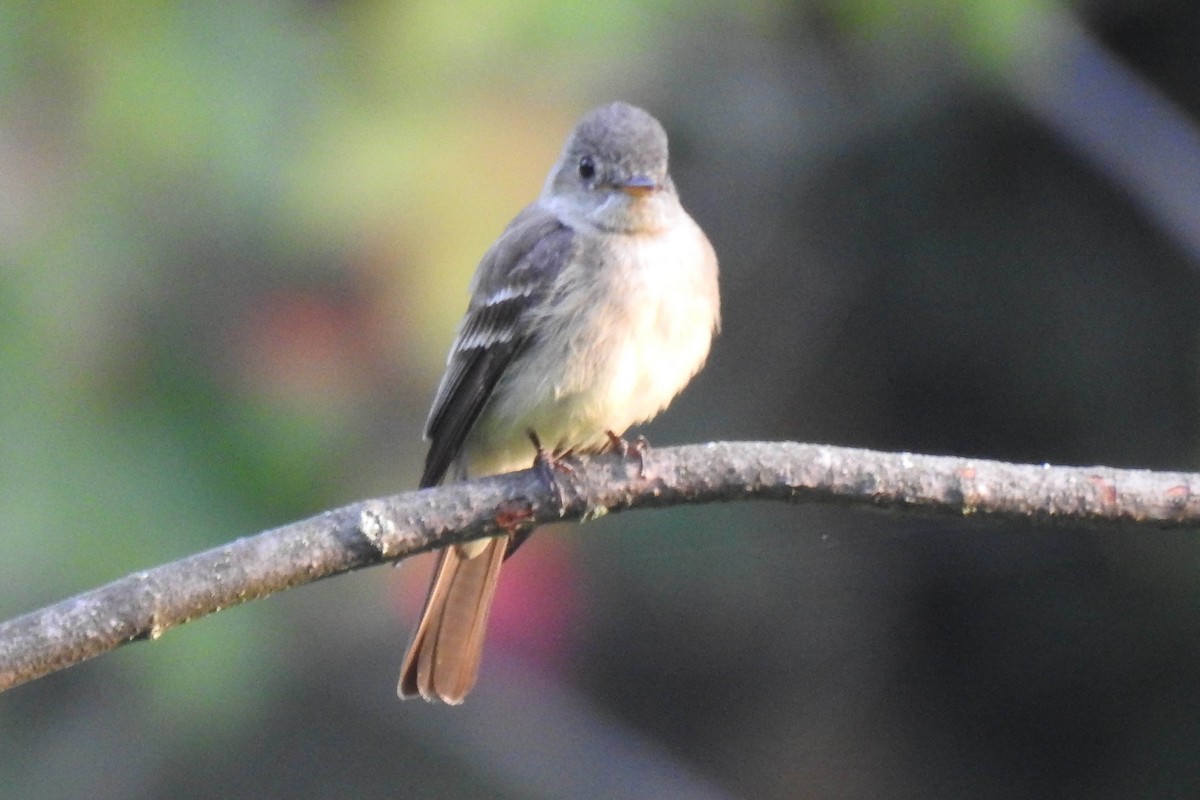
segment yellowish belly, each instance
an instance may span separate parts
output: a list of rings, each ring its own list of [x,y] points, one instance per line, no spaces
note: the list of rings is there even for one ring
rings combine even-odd
[[[591,274],[565,274],[562,280],[587,283],[566,287],[561,305],[541,322],[539,339],[510,366],[492,402],[485,410],[466,447],[468,473],[478,476],[528,467],[534,454],[526,434],[533,429],[548,449],[585,451],[600,448],[607,442],[606,430],[621,434],[631,426],[648,420],[664,409],[704,364],[717,320],[716,266],[706,241],[692,237],[683,242],[660,236],[639,238],[632,257]],[[613,282],[606,286],[594,284],[597,272]]]

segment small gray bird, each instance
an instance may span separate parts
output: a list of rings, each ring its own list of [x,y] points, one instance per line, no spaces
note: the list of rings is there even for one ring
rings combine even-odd
[[[472,280],[469,302],[424,430],[430,443],[420,487],[436,486],[450,472],[456,480],[527,469],[534,454],[529,438],[532,432],[551,453],[601,451],[610,445],[609,431],[618,435],[662,411],[704,364],[720,320],[716,254],[702,231],[682,207],[668,171],[668,140],[660,123],[644,110],[618,101],[591,111],[574,128],[538,199],[519,213],[484,256]],[[478,674],[488,613],[511,537],[503,536],[455,545],[442,551],[421,619],[404,660],[398,688],[399,695],[458,705],[473,687]]]

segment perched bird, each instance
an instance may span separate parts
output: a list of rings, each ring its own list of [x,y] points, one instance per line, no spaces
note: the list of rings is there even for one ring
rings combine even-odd
[[[469,307],[459,327],[424,430],[430,444],[420,486],[435,486],[449,474],[454,480],[526,469],[533,458],[532,435],[552,454],[603,451],[611,439],[662,411],[704,364],[720,320],[716,254],[702,231],[683,208],[668,170],[668,139],[659,121],[642,109],[618,102],[589,111],[573,129],[537,200],[518,214],[481,260],[471,283]],[[456,704],[466,697],[477,679],[488,613],[511,536],[501,536],[452,546],[442,551],[420,621],[402,665],[398,695]]]

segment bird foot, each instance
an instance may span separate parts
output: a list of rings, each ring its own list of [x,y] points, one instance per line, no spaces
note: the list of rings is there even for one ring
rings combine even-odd
[[[543,447],[535,431],[531,429],[527,433],[536,451],[533,467],[553,494],[556,502],[559,516],[564,516],[566,508],[565,497],[556,473],[562,473],[572,477],[576,474],[574,468],[562,460],[573,452],[569,450],[559,453],[552,453]]]
[[[644,458],[646,451],[650,449],[650,444],[646,437],[640,434],[631,442],[611,430],[605,430],[609,440],[609,452],[618,454],[624,459],[636,458],[638,465],[638,478],[645,478],[645,462]]]

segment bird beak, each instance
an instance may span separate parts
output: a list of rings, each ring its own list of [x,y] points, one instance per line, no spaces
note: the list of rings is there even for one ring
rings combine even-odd
[[[619,190],[633,197],[644,197],[656,191],[659,187],[656,181],[648,175],[635,175],[626,180],[615,184]]]

